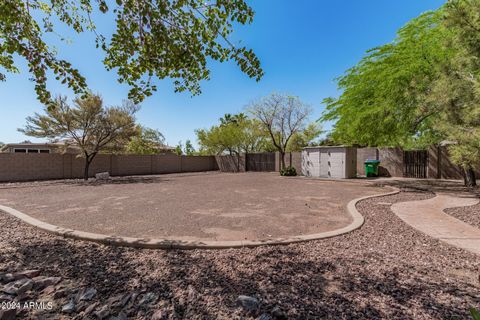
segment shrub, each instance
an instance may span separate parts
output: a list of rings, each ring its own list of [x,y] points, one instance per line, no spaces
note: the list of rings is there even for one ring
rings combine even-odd
[[[295,168],[291,166],[288,167],[280,170],[280,175],[283,176],[297,176],[297,173]]]

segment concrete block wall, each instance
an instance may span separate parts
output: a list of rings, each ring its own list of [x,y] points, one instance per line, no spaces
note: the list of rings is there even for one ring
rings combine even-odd
[[[379,148],[379,156],[378,160],[380,160],[379,175],[384,176],[399,177],[403,177],[403,150],[399,148]]]
[[[298,175],[302,175],[302,153],[300,152],[287,152],[285,155],[285,162],[287,167],[289,166],[293,166],[296,170]],[[276,171],[280,171],[281,165],[281,160],[280,153],[276,151],[276,163],[275,165]]]
[[[102,172],[109,172],[113,176],[138,175],[143,175],[167,173],[210,171],[219,170],[214,156],[179,156],[171,154],[159,155],[106,155],[102,154],[95,157],[89,169],[89,176],[92,177],[97,173]],[[28,154],[0,153],[0,182],[8,182],[42,180],[60,179],[83,178],[85,159],[69,154]]]
[[[379,158],[379,151],[377,148],[373,147],[369,147],[365,148],[358,148],[357,151],[357,161],[356,165],[357,175],[364,176],[365,176],[365,166],[364,162],[367,160],[378,160]]]
[[[381,161],[380,165],[379,174],[383,176],[402,177],[404,164],[403,161],[403,150],[400,148],[357,148],[357,175],[365,175],[364,162],[367,159],[376,159]],[[452,163],[447,147],[443,146],[441,147],[433,146],[428,149],[428,155],[427,178],[434,179],[463,179],[463,169]],[[480,172],[476,172],[477,178],[480,178]]]
[[[241,154],[239,158],[237,155],[225,155],[215,156],[216,165],[220,171],[225,172],[245,172],[246,170],[246,158],[245,154]]]

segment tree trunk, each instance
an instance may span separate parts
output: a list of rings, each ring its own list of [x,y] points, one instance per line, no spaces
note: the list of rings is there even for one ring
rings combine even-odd
[[[90,161],[89,157],[86,157],[85,162],[84,175],[83,179],[86,181],[88,180],[89,176],[89,167],[91,163],[91,159]]]
[[[280,152],[281,160],[281,168],[279,169],[285,169],[286,167],[285,156],[285,152],[280,151],[282,152]]]
[[[464,169],[464,180],[465,186],[470,187],[474,187],[478,184],[476,184],[476,180],[475,173],[472,167],[467,167],[469,168]]]

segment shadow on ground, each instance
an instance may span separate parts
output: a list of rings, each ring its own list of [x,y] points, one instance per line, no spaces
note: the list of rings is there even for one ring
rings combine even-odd
[[[463,182],[459,181],[449,180],[425,179],[394,179],[384,180],[380,179],[378,180],[374,180],[374,185],[379,186],[393,186],[399,188],[403,191],[437,192],[460,193],[471,193],[480,196],[480,188],[469,188],[464,186]]]
[[[327,259],[307,257],[293,247],[287,247],[276,250],[268,249],[258,254],[251,252],[254,261],[246,263],[235,257],[235,252],[212,259],[213,251],[203,254],[192,251],[153,251],[143,250],[137,259],[133,250],[113,247],[105,248],[95,245],[79,246],[63,241],[54,240],[47,243],[32,244],[15,248],[13,255],[24,258],[24,269],[43,267],[49,274],[73,280],[76,285],[96,288],[100,292],[95,300],[105,304],[109,297],[128,292],[144,293],[154,293],[159,299],[154,305],[136,306],[131,315],[149,316],[156,310],[162,308],[175,319],[211,319],[223,316],[242,315],[235,303],[237,295],[247,295],[258,298],[261,303],[258,313],[269,313],[278,305],[293,319],[318,318],[366,318],[370,319],[391,318],[407,318],[411,317],[410,308],[414,306],[434,318],[465,315],[465,306],[442,302],[439,293],[449,293],[457,299],[467,299],[476,288],[448,282],[404,281],[405,276],[411,277],[416,275],[401,273],[395,268],[385,270],[377,275],[366,270],[361,271],[364,260]],[[430,272],[428,266],[414,272],[420,274]],[[356,268],[350,269],[342,267],[353,264]]]

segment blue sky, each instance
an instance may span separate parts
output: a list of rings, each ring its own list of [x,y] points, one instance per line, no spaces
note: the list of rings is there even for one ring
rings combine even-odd
[[[188,93],[174,93],[170,80],[158,81],[158,92],[144,101],[136,119],[142,124],[161,131],[170,145],[189,139],[195,141],[194,129],[207,128],[216,123],[223,114],[241,112],[250,101],[275,91],[296,95],[314,108],[313,121],[319,117],[323,109],[321,102],[325,97],[338,95],[334,79],[356,63],[368,49],[391,41],[395,36],[395,32],[409,20],[428,10],[436,9],[446,1],[432,0],[370,0],[366,1],[350,0],[327,1],[323,0],[259,0],[250,2],[256,13],[254,23],[237,29],[232,38],[234,44],[241,40],[243,44],[254,49],[261,61],[266,76],[258,83],[242,74],[234,63],[211,63],[211,80],[202,84],[203,94],[193,97]],[[92,34],[71,37],[71,43],[58,45],[59,56],[72,62],[86,78],[91,89],[101,94],[107,105],[118,105],[127,96],[128,87],[116,83],[116,73],[106,71],[101,62],[103,53],[95,48]],[[25,124],[25,117],[42,111],[42,106],[37,100],[27,71],[24,67],[19,75],[7,75],[7,81],[0,84],[0,105],[2,110],[0,120],[0,142],[17,142],[27,139],[34,141],[41,141],[24,136],[16,130]],[[52,92],[74,96],[65,87],[52,81],[48,84]],[[108,33],[111,21],[103,17],[99,27]]]

